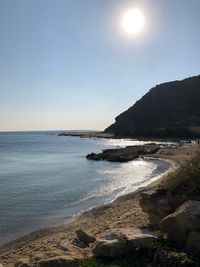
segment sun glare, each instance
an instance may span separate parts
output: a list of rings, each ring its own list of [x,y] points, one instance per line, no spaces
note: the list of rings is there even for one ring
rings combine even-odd
[[[130,34],[134,34],[139,33],[142,29],[144,25],[144,17],[142,13],[139,9],[136,8],[128,10],[123,16],[122,19],[122,26],[125,32]]]

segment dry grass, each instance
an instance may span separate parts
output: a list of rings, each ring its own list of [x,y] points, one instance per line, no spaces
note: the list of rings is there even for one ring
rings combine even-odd
[[[199,200],[200,198],[200,147],[199,147],[192,156],[191,156],[187,158],[182,162],[180,164],[176,170],[176,171],[172,173],[168,179],[167,178],[164,184],[164,187],[174,195],[175,194],[184,195],[190,197],[190,199],[194,199]]]

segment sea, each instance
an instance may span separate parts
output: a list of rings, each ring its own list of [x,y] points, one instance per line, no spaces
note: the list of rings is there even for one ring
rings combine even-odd
[[[141,145],[152,141],[143,141],[119,139],[101,139],[58,136],[59,132],[51,131],[46,132],[0,132],[0,245],[4,244],[20,237],[33,231],[59,225],[66,223],[74,217],[96,206],[111,202],[119,196],[135,190],[146,185],[157,178],[163,173],[169,170],[171,163],[157,159],[139,159],[126,163],[115,163],[103,161],[91,161],[86,159],[87,154],[93,152],[99,152],[103,149],[123,147],[130,145]]]

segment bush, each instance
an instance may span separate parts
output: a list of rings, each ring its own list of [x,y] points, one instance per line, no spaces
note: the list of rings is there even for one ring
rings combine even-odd
[[[200,200],[200,150],[198,150],[198,151],[193,157],[182,163],[180,165],[177,170],[168,177],[164,184],[165,189],[172,193],[172,195],[183,195],[187,197],[191,197],[189,198],[195,200]]]

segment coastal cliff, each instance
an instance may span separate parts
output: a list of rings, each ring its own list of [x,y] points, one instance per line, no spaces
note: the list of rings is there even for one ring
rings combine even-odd
[[[153,88],[130,108],[118,116],[116,118],[114,124],[105,129],[105,133],[111,133],[116,136],[131,137],[159,137],[163,138],[170,137],[181,137],[185,138],[200,137],[200,131],[200,76],[197,76],[189,78],[180,81],[169,82],[157,85]]]

